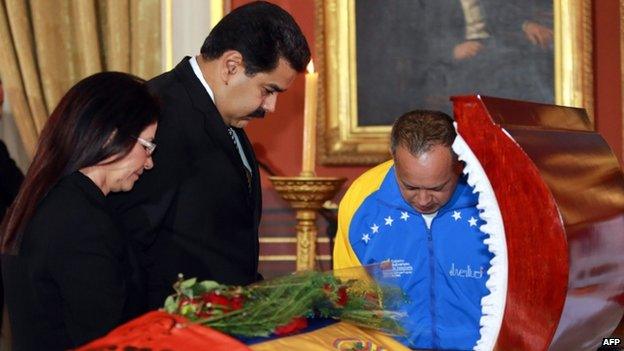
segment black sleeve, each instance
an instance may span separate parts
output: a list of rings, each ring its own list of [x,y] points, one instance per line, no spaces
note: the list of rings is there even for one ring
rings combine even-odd
[[[63,303],[61,308],[67,332],[74,345],[79,345],[102,336],[123,322],[124,316],[124,306],[128,292],[124,274],[123,257],[123,244],[120,236],[110,219],[106,220],[98,216],[91,216],[80,219],[72,220],[67,223],[68,229],[51,241],[48,260],[50,273],[53,280],[57,282]]]

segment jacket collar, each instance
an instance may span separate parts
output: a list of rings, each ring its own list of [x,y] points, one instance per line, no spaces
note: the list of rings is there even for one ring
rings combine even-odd
[[[219,145],[235,164],[242,166],[242,162],[234,145],[227,131],[227,126],[224,122],[222,117],[212,99],[193,71],[189,61],[191,57],[187,56],[175,67],[173,71],[180,80],[187,91],[193,107],[204,115],[204,128],[206,132],[215,143]]]
[[[187,56],[175,67],[173,71],[183,84],[188,93],[188,95],[194,108],[200,111],[206,116],[204,125],[207,131],[217,130],[224,133],[216,133],[224,138],[229,138],[226,131],[227,127],[223,120],[223,119],[212,99],[193,71],[189,61],[191,57]]]

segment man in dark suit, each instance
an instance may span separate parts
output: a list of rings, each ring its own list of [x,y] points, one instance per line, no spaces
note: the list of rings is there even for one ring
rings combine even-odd
[[[156,167],[140,179],[133,191],[115,197],[120,223],[136,247],[146,273],[149,307],[153,309],[163,305],[165,297],[173,292],[171,287],[180,272],[187,278],[210,279],[222,283],[246,285],[262,278],[258,272],[258,229],[261,212],[261,191],[258,167],[251,144],[242,128],[252,119],[274,110],[278,93],[285,91],[291,84],[298,72],[303,72],[310,58],[310,51],[301,30],[288,13],[276,5],[261,1],[238,7],[220,21],[206,39],[198,56],[185,58],[173,70],[151,80],[148,84],[162,102],[162,111],[156,136],[158,150],[153,157]]]

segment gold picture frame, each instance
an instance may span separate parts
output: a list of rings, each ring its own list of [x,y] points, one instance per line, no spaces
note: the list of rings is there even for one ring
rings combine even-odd
[[[318,116],[318,138],[319,162],[325,165],[367,165],[379,163],[389,158],[389,139],[390,125],[376,126],[358,126],[355,27],[355,0],[316,0],[317,19],[315,32],[320,74]],[[593,90],[591,0],[554,0],[553,6],[554,18],[554,95],[556,104],[585,108],[593,122]]]

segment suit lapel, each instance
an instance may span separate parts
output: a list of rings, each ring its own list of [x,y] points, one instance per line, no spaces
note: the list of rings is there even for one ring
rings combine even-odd
[[[237,149],[227,131],[227,127],[210,96],[193,71],[189,61],[190,57],[185,57],[174,69],[175,73],[183,83],[188,93],[194,108],[201,112],[205,117],[203,123],[205,131],[211,140],[220,147],[230,160],[234,166],[238,169],[241,182],[247,192],[247,180],[243,163]],[[249,162],[252,169],[252,185],[259,175],[253,170],[257,168],[252,149],[244,132],[240,131],[237,133],[242,144]]]
[[[252,174],[251,185],[251,193],[249,199],[250,204],[254,211],[254,220],[257,226],[259,225],[262,208],[262,201],[261,186],[259,169],[257,160],[256,160],[252,145],[243,129],[232,128],[236,131],[250,166]]]
[[[251,169],[252,181],[251,186],[252,192],[252,196],[256,190],[258,184],[259,186],[259,174],[258,165],[253,151],[253,147],[246,134],[243,129],[237,128],[233,128],[239,138],[242,147],[248,162]]]

